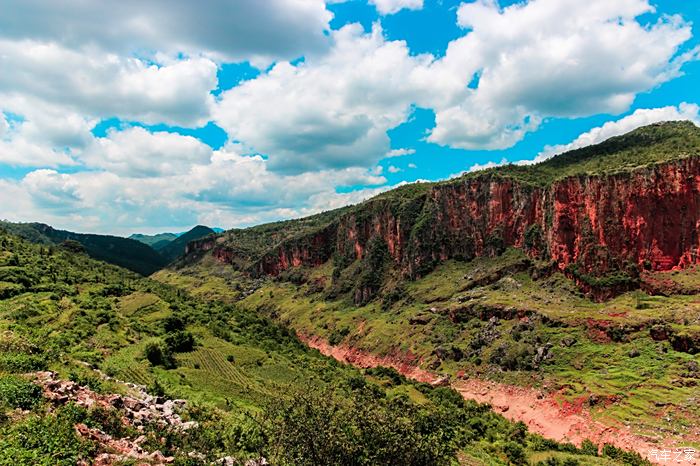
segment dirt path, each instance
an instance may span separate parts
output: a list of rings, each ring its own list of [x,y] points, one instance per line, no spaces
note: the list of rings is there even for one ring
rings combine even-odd
[[[511,420],[524,422],[531,431],[554,440],[571,442],[579,446],[583,440],[588,439],[599,445],[606,443],[622,448],[635,451],[657,464],[669,464],[700,465],[697,453],[694,460],[678,463],[674,461],[658,462],[653,457],[649,457],[651,451],[681,447],[670,442],[661,446],[653,441],[634,434],[624,426],[612,426],[593,420],[582,403],[572,404],[557,402],[556,393],[545,394],[537,390],[478,379],[467,379],[453,382],[451,386],[461,394],[464,398],[490,404],[496,412]],[[410,355],[401,357],[389,356],[381,357],[343,345],[333,346],[321,338],[300,335],[301,339],[309,346],[334,359],[362,368],[381,366],[392,367],[407,377],[421,382],[434,383],[439,379],[438,375],[418,367],[418,360]]]

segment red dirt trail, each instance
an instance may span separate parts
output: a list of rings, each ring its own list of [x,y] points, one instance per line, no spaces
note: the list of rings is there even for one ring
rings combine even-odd
[[[700,465],[697,452],[694,460],[677,463],[673,461],[661,462],[650,456],[651,450],[658,450],[679,448],[686,445],[669,442],[663,445],[634,434],[628,427],[607,425],[592,419],[589,412],[583,407],[583,403],[558,403],[555,393],[546,394],[535,389],[504,384],[472,378],[471,379],[453,381],[450,386],[459,392],[464,398],[490,404],[494,411],[511,420],[524,422],[531,431],[554,440],[571,442],[579,446],[583,440],[588,439],[599,445],[607,443],[617,447],[635,451],[656,464],[671,464]],[[408,378],[422,382],[433,383],[440,379],[439,375],[418,367],[419,359],[411,354],[392,355],[382,357],[344,345],[334,346],[319,337],[299,335],[300,339],[310,347],[318,350],[325,355],[360,368],[366,368],[379,366],[392,367]]]

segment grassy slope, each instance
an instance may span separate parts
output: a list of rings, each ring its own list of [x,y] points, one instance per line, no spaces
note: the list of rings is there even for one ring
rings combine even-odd
[[[331,287],[332,264],[305,271],[307,283],[300,286],[269,279],[239,303],[246,308],[272,316],[297,330],[379,354],[410,352],[420,356],[423,365],[453,375],[459,372],[511,383],[560,389],[562,401],[577,401],[592,396],[615,401],[606,407],[595,406],[593,412],[603,420],[626,423],[645,435],[664,431],[666,435],[688,434],[688,427],[700,422],[693,403],[700,394],[696,379],[687,375],[688,362],[700,360],[698,356],[672,350],[668,341],[658,342],[651,339],[649,327],[661,322],[678,331],[693,331],[700,323],[700,298],[692,295],[650,296],[637,292],[625,294],[605,303],[595,303],[583,297],[568,279],[558,273],[535,281],[528,272],[509,273],[526,258],[520,250],[511,249],[497,259],[482,258],[469,263],[447,261],[425,278],[403,284],[401,298],[388,306],[379,299],[360,307],[354,306],[348,298],[328,299],[325,294]],[[188,270],[158,272],[157,279],[201,293],[233,297],[225,285],[242,277],[228,268],[193,268]],[[494,313],[500,314],[496,338],[480,347],[475,343],[488,326],[487,318]],[[526,367],[536,348],[552,343],[552,358],[538,368]],[[676,280],[700,291],[700,270],[673,273]],[[514,310],[531,317],[532,327],[522,325]],[[438,347],[447,350],[448,357],[438,358],[434,352]],[[620,341],[611,341],[598,327],[613,329],[608,332]],[[561,341],[574,337],[576,343],[567,348]],[[463,354],[463,358],[453,357],[455,347]],[[639,352],[637,357],[629,357],[632,350]],[[499,354],[499,347],[506,348],[505,355]],[[460,316],[457,323],[449,315]],[[319,289],[318,283],[325,283],[325,289]]]

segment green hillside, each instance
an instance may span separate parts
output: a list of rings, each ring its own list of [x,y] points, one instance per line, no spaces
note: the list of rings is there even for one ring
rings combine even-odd
[[[421,201],[433,186],[461,183],[466,179],[477,178],[492,179],[512,179],[530,186],[547,186],[564,178],[582,175],[609,175],[682,158],[700,156],[700,128],[689,121],[656,123],[639,128],[624,135],[611,138],[601,143],[560,154],[539,164],[525,165],[511,164],[465,174],[459,177],[437,183],[419,182],[399,187],[380,194],[359,204],[345,207],[302,218],[265,224],[243,229],[232,229],[220,234],[224,243],[236,252],[237,266],[243,270],[282,242],[310,235],[336,223],[341,217],[352,215],[361,218],[388,204],[394,212],[419,208]]]
[[[0,222],[0,227],[31,242],[47,245],[58,245],[66,241],[75,241],[81,244],[85,251],[90,257],[126,268],[145,276],[150,275],[168,263],[152,248],[138,241],[115,236],[77,233],[55,229],[47,225],[39,223],[20,223]]]
[[[156,235],[134,234],[130,235],[129,238],[140,242],[152,247],[156,250],[160,249],[178,237],[175,233],[161,233]]]
[[[601,143],[559,154],[541,163],[529,165],[506,165],[464,175],[468,177],[473,177],[492,174],[501,177],[511,178],[537,186],[547,186],[553,182],[570,176],[610,174],[632,170],[640,167],[693,156],[700,156],[700,127],[689,121],[674,121],[654,124],[642,127],[620,136],[613,137]]]
[[[362,259],[343,260],[338,250],[321,266],[294,266],[274,276],[247,274],[249,265],[283,242],[293,240],[310,247],[303,237],[328,228],[330,241],[337,236],[331,227],[341,216],[354,216],[348,223],[358,225],[377,211],[415,212],[415,202],[421,203],[433,184],[417,183],[387,192],[360,204],[306,218],[223,232],[221,240],[232,253],[233,265],[224,264],[206,254],[196,254],[153,276],[158,280],[189,291],[192,295],[228,301],[328,343],[379,357],[410,355],[411,364],[450,377],[455,384],[470,377],[540,390],[560,403],[589,411],[593,418],[611,426],[623,425],[644,438],[653,439],[662,430],[665,438],[697,444],[699,440],[688,426],[699,424],[700,417],[693,406],[700,392],[700,267],[660,272],[637,270],[635,289],[628,289],[601,303],[587,297],[570,274],[542,255],[529,255],[524,249],[503,247],[472,259],[459,258],[440,261],[430,272],[411,280],[390,258],[386,241],[367,241]],[[538,165],[501,167],[464,177],[515,178],[528,185],[543,185],[569,176],[615,173],[662,162],[700,155],[700,129],[690,123],[665,123],[645,127],[595,146],[566,153]],[[358,293],[369,286],[375,292],[359,300]],[[424,246],[440,251],[439,236],[434,243]],[[487,202],[486,193],[479,201]]]
[[[185,253],[185,248],[189,242],[211,235],[215,234],[215,231],[208,227],[200,225],[198,225],[174,239],[166,244],[158,244],[158,252],[164,259],[168,263],[172,262]]]

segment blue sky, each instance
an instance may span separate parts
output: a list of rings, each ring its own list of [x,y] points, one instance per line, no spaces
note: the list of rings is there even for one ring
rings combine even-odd
[[[42,221],[73,230],[128,234],[134,232],[180,231],[198,223],[229,228],[306,215],[361,200],[404,182],[437,180],[495,164],[537,160],[660,120],[688,118],[697,122],[700,99],[700,2],[664,0],[532,0],[528,2],[427,0],[270,1],[238,0],[200,8],[184,0],[162,5],[129,0],[108,15],[98,3],[69,1],[65,9],[35,0],[13,3],[0,20],[0,199],[6,207],[2,216],[15,221]],[[133,29],[136,17],[148,22],[147,27]]]

